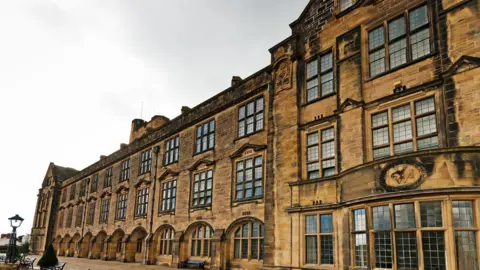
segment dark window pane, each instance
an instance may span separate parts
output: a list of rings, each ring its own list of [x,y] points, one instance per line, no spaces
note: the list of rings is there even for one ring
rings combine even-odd
[[[373,214],[373,226],[375,230],[380,230],[389,229],[391,228],[391,224],[389,208],[388,206],[378,206],[372,208]]]
[[[306,263],[309,264],[316,264],[317,262],[317,236],[306,236]]]
[[[414,30],[424,25],[428,24],[428,19],[427,8],[426,6],[422,6],[414,10],[409,13],[410,21],[410,30]]]
[[[383,27],[380,27],[370,32],[369,33],[369,49],[371,50],[384,44],[384,32]]]
[[[361,234],[356,234],[355,237],[355,266],[366,267],[367,265],[368,250],[367,245],[367,238],[365,233]]]
[[[405,19],[406,18],[402,17],[392,21],[388,24],[389,34],[389,40],[392,40],[401,36],[405,35]]]
[[[321,263],[324,264],[333,264],[333,236],[331,235],[322,235],[320,236],[321,244]]]
[[[473,227],[473,208],[472,201],[453,201],[452,204],[453,215],[454,225],[455,228],[469,228]]]
[[[317,216],[315,215],[311,215],[313,216],[306,216],[306,233],[308,234],[317,233]]]
[[[426,202],[420,204],[421,216],[421,226],[424,227],[443,227],[442,216],[441,202]]]
[[[326,215],[322,215],[320,216],[321,220],[321,233],[329,233],[333,232],[332,217],[332,215],[330,214]]]
[[[446,270],[445,250],[444,233],[442,232],[422,232],[422,244],[424,260],[424,270]]]
[[[392,268],[393,263],[392,262],[392,244],[390,232],[379,232],[374,234],[374,244],[375,262],[375,266],[379,268]]]
[[[399,269],[417,269],[418,265],[416,234],[415,232],[398,232],[394,235],[396,235],[396,245],[397,267]]]

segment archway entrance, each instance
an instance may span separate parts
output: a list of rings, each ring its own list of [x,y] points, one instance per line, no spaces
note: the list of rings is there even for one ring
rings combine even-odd
[[[151,255],[149,259],[153,262],[157,262],[160,264],[168,264],[170,267],[172,263],[172,255],[173,241],[175,233],[174,229],[169,225],[163,225],[158,228],[153,237],[150,247]]]
[[[130,236],[130,240],[126,243],[125,256],[126,261],[129,262],[142,262],[143,260],[144,244],[144,240],[147,235],[147,234],[146,230],[142,227],[137,227],[132,233]]]
[[[90,247],[90,243],[93,236],[89,231],[83,238],[80,244],[79,254],[78,257],[83,258],[87,258],[88,256],[89,251]]]
[[[112,235],[108,244],[107,252],[106,256],[108,260],[119,260],[121,259],[122,245],[122,239],[124,238],[125,234],[123,230],[119,229],[117,229]]]
[[[102,257],[102,255],[105,251],[104,247],[105,245],[105,241],[107,237],[107,234],[103,231],[102,231],[98,233],[96,237],[95,242],[92,247],[91,254],[91,259],[101,259]]]
[[[80,240],[80,234],[76,233],[72,238],[71,241],[69,241],[67,245],[68,245],[67,249],[68,251],[68,255],[66,256],[73,257],[75,254],[77,242]]]

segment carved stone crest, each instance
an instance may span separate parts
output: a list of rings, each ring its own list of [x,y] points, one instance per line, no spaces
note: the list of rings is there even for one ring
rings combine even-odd
[[[424,166],[420,163],[416,161],[410,160],[402,160],[404,161],[399,161],[388,164],[382,169],[379,180],[380,184],[388,191],[395,191],[412,189],[418,187],[423,181],[426,175],[426,170]]]
[[[291,63],[289,60],[285,60],[280,63],[276,72],[275,83],[275,87],[277,92],[281,90],[287,89],[291,87]]]

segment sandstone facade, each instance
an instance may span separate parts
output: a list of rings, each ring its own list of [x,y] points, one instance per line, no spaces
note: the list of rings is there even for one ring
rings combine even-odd
[[[41,253],[49,243],[53,243],[59,255],[176,266],[187,259],[203,260],[210,269],[255,268],[364,269],[478,269],[480,252],[480,42],[480,0],[352,0],[311,0],[297,20],[291,24],[292,35],[270,49],[271,64],[245,79],[233,78],[231,87],[193,108],[182,108],[182,114],[171,120],[163,116],[155,116],[149,121],[133,119],[129,144],[122,144],[119,150],[80,171],[51,164],[39,192],[31,240],[33,251]]]

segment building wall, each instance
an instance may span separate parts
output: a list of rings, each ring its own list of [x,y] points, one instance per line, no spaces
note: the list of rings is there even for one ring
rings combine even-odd
[[[478,211],[480,204],[478,185],[480,174],[479,138],[480,56],[478,32],[479,27],[479,2],[471,0],[353,1],[351,7],[342,11],[338,0],[312,0],[292,26],[292,35],[270,49],[272,64],[243,80],[233,79],[231,87],[194,108],[182,108],[182,114],[172,120],[156,115],[150,122],[134,119],[129,144],[65,180],[58,180],[51,165],[46,176],[54,180],[40,189],[35,221],[45,213],[52,221],[44,225],[33,224],[32,240],[41,242],[36,250],[41,252],[46,243],[53,242],[60,255],[175,265],[189,258],[205,260],[208,268],[295,268],[342,269],[375,268],[400,269],[404,263],[400,248],[410,251],[410,268],[429,269],[432,255],[427,251],[427,241],[440,240],[448,249],[434,258],[449,269],[472,269],[480,256]],[[261,175],[262,195],[252,200],[236,201],[237,162],[253,157],[262,157]],[[261,130],[240,139],[238,135],[240,107],[263,96],[263,124]],[[213,170],[212,203],[206,207],[193,207],[195,174]],[[389,43],[390,22],[405,17],[406,62],[395,67],[389,53],[403,40],[402,33]],[[215,148],[195,155],[196,127],[215,119]],[[249,237],[247,259],[237,259],[235,253],[241,242],[235,233],[246,224],[251,236],[253,227],[262,224],[264,231],[262,237]],[[193,233],[209,225],[214,232],[201,246],[209,250],[210,256],[191,256]],[[174,211],[161,212],[162,184],[176,179],[176,206]],[[473,224],[467,228],[456,228],[458,200],[471,204]],[[179,135],[179,161],[168,165],[163,162],[167,141]],[[147,216],[136,217],[137,192],[145,188],[150,191]],[[374,75],[370,70],[370,54],[385,50],[385,71]],[[411,44],[420,31],[428,36],[423,49],[429,48],[426,54],[414,60]],[[140,175],[142,151],[158,147],[161,152],[153,154],[152,171]],[[128,194],[126,218],[119,220],[114,217],[120,194]],[[371,49],[371,32],[383,25],[384,45]],[[100,177],[97,192],[88,188],[83,196],[78,195],[82,181],[91,181],[97,173]],[[416,12],[426,6],[428,22],[412,30]],[[430,228],[425,225],[428,207],[434,207],[440,223]],[[459,249],[458,235],[469,236],[471,254]],[[122,162],[130,159],[130,178],[120,182]],[[108,221],[100,222],[101,203],[109,198]],[[377,229],[378,209],[383,209],[384,222],[394,229]],[[94,224],[86,224],[87,206],[95,202]],[[108,167],[113,167],[112,187],[102,188]],[[263,243],[263,258],[255,259],[253,243]],[[404,230],[397,221],[408,215],[411,228]],[[402,246],[401,236],[409,237],[415,248]],[[318,80],[317,98],[311,98],[313,80]],[[74,209],[72,226],[67,226],[68,209]],[[76,224],[75,219],[80,208],[84,210],[82,222]],[[164,242],[169,244],[168,255],[160,255]],[[165,232],[171,233],[171,241],[160,241]],[[77,185],[74,198],[70,199],[71,185]],[[379,256],[379,244],[390,256]],[[42,198],[49,198],[49,191],[53,192],[47,204],[42,206]],[[359,218],[363,220],[365,228],[358,231]],[[395,60],[402,60],[402,54],[395,54]],[[365,245],[357,244],[360,238],[365,240]]]

